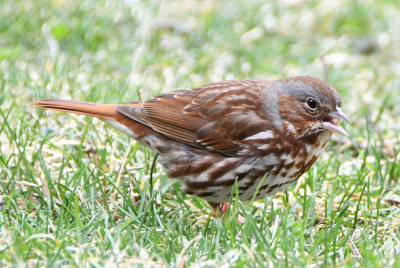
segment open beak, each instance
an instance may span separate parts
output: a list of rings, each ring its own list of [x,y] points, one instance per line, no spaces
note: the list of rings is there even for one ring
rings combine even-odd
[[[330,113],[323,118],[322,127],[327,130],[332,131],[330,132],[341,134],[347,136],[349,136],[347,132],[340,126],[341,121],[344,120],[350,123],[351,122],[349,118],[345,115],[341,108],[337,106],[335,110]]]

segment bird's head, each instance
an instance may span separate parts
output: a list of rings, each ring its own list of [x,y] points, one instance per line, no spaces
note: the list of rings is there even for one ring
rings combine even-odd
[[[297,77],[281,80],[282,84],[278,87],[278,94],[286,97],[279,100],[286,100],[280,102],[280,112],[283,119],[288,125],[290,129],[300,136],[307,136],[329,132],[336,133],[344,135],[348,135],[346,131],[340,126],[342,120],[349,122],[351,121],[341,109],[342,103],[339,94],[330,84],[318,78],[303,76],[305,77]]]

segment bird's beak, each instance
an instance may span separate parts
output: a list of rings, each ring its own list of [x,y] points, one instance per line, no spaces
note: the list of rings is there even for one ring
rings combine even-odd
[[[344,120],[350,123],[351,122],[349,118],[344,113],[341,109],[341,108],[337,106],[335,110],[331,112],[323,118],[322,127],[327,130],[332,131],[330,132],[341,134],[347,136],[349,136],[347,132],[340,126],[341,121]]]

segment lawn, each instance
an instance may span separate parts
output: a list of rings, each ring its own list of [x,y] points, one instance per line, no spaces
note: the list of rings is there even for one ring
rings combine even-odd
[[[218,266],[335,266],[400,267],[400,104],[400,5],[398,1],[316,0],[251,1],[227,0],[120,1],[104,0],[72,1],[60,0],[0,1],[0,266],[58,267],[62,266],[122,266],[140,265],[148,267],[169,266],[177,267]],[[343,110],[352,118],[352,124],[343,124],[351,137],[334,135],[323,155],[311,169],[286,190],[262,200],[242,203],[232,199],[233,205],[225,218],[212,218],[210,206],[202,200],[185,194],[177,181],[170,180],[152,152],[99,120],[86,117],[32,109],[27,103],[42,98],[58,98],[105,103],[119,103],[141,99],[146,100],[155,94],[181,88],[192,88],[210,82],[231,79],[276,79],[296,75],[310,75],[324,78],[337,88],[343,98]],[[237,221],[237,213],[246,218],[244,225]]]

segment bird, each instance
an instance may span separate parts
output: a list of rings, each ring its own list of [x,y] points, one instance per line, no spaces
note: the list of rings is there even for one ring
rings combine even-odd
[[[225,213],[234,185],[236,185],[239,199],[243,201],[262,199],[284,189],[294,182],[312,166],[322,153],[333,133],[349,135],[340,125],[342,120],[351,122],[349,118],[342,110],[342,101],[336,89],[327,82],[319,78],[308,76],[297,76],[275,80],[230,80],[211,83],[192,89],[182,89],[156,95],[147,101],[137,101],[126,104],[101,104],[68,100],[50,99],[39,100],[31,103],[34,108],[47,109],[96,117],[146,146],[158,154],[158,160],[165,169],[169,178],[181,180],[183,189],[187,194],[198,196],[208,202],[213,210],[213,215]]]

